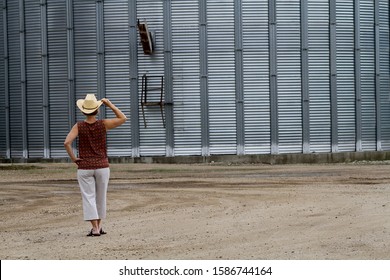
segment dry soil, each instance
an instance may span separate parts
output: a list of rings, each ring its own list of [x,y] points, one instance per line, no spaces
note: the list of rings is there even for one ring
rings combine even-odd
[[[108,200],[108,212],[102,228],[108,233],[99,237],[86,237],[91,225],[82,220],[81,197],[76,179],[76,167],[72,164],[0,164],[0,259],[41,259],[46,260],[113,259],[211,259],[271,259],[275,260],[312,259],[360,259],[368,260],[390,259],[390,162],[362,162],[346,164],[310,165],[255,165],[247,164],[231,165],[223,163],[178,165],[172,164],[112,164]]]

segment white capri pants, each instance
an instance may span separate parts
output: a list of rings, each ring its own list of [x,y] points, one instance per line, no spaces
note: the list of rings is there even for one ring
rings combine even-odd
[[[102,219],[106,217],[106,200],[108,185],[110,174],[110,168],[100,168],[102,169],[89,170],[79,169],[77,172],[77,176],[82,197],[84,220],[89,221],[91,220]]]

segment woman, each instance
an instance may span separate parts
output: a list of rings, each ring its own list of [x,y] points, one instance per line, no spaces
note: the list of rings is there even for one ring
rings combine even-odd
[[[86,117],[84,121],[78,122],[73,126],[66,138],[64,145],[68,154],[71,159],[78,167],[77,176],[81,192],[83,205],[84,220],[91,222],[92,228],[87,236],[99,236],[106,233],[102,230],[101,221],[106,215],[106,197],[110,172],[107,154],[106,137],[106,131],[122,125],[127,119],[125,115],[113,104],[109,100],[104,98],[98,102],[94,94],[87,94],[86,98],[77,101],[77,106]],[[117,118],[98,120],[96,117],[102,104],[110,108],[115,114]],[[78,136],[79,140],[78,150],[79,156],[76,157],[72,148],[72,143]]]

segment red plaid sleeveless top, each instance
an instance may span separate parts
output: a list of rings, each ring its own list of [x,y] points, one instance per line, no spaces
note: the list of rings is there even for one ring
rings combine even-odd
[[[78,145],[80,162],[78,165],[78,169],[96,169],[109,167],[108,156],[107,158],[106,135],[106,129],[104,125],[103,120],[97,120],[96,122],[91,124],[84,121],[78,123],[78,131],[79,143]]]

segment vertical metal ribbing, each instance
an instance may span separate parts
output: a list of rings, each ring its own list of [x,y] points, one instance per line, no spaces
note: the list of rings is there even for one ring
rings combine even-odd
[[[173,97],[172,56],[172,38],[171,15],[171,0],[166,0],[163,7],[164,19],[163,23],[164,25],[164,75],[165,77],[164,81],[165,103],[165,117],[166,139],[166,157],[174,156],[174,129],[173,106]]]
[[[68,63],[67,67],[68,73],[68,99],[69,101],[68,106],[68,111],[69,119],[68,117],[69,125],[69,130],[73,126],[76,120],[75,103],[76,102],[75,97],[74,69],[74,35],[73,12],[73,0],[66,0],[67,25],[67,54],[68,60],[67,58]],[[73,142],[73,148],[75,149],[77,143]]]
[[[301,0],[301,67],[302,99],[302,123],[303,153],[310,153],[310,108],[309,83],[308,58],[308,0]]]
[[[49,86],[48,63],[48,44],[47,39],[48,35],[47,30],[47,0],[41,0],[40,5],[41,3],[41,42],[42,54],[41,52],[42,60],[42,75],[43,105],[42,103],[43,109],[43,132],[44,154],[44,158],[50,158],[50,139],[49,116]]]
[[[330,61],[330,88],[331,110],[331,138],[332,152],[338,152],[338,110],[337,87],[337,51],[336,20],[336,0],[329,0],[329,31],[330,37],[329,35]]]
[[[243,54],[242,31],[242,0],[234,0],[235,8],[235,63],[235,67],[236,105],[236,115],[237,153],[239,155],[243,155],[245,152],[245,130],[244,113],[243,72]]]
[[[26,60],[25,45],[25,32],[24,9],[24,0],[19,0],[19,16],[20,24],[19,28],[20,36],[20,61],[21,59],[20,68],[20,72],[21,94],[21,103],[20,101],[21,106],[22,128],[22,134],[23,158],[28,158],[28,145],[27,122],[27,98],[26,75],[26,65],[25,58]]]
[[[3,7],[3,22],[4,42],[3,40],[4,48],[4,78],[5,112],[5,121],[6,143],[6,158],[11,158],[11,154],[10,131],[10,114],[9,81],[9,66],[8,43],[8,31],[7,8],[7,0],[4,0]]]
[[[360,34],[360,0],[354,0],[354,29],[355,27],[354,35],[355,45],[354,56],[355,78],[355,99],[356,121],[356,151],[362,151],[362,120],[361,87],[361,57]]]
[[[382,128],[381,123],[381,88],[380,83],[381,79],[380,74],[380,21],[379,4],[379,0],[374,0],[374,4],[375,30],[375,83],[376,105],[376,135],[377,151],[382,151],[382,139],[381,132]]]
[[[276,0],[269,0],[269,54],[270,76],[270,98],[271,126],[271,154],[279,154],[279,146],[278,107],[278,101],[277,78],[277,33],[276,10]]]
[[[105,66],[104,47],[105,49],[104,42],[104,5],[103,0],[96,0],[96,32],[97,38],[96,42],[97,58],[97,99],[101,99],[105,97]],[[100,112],[101,118],[105,118],[106,115],[105,106],[102,106]]]
[[[209,141],[209,114],[208,91],[208,54],[207,23],[207,0],[200,0],[199,5],[199,22],[200,36],[199,40],[200,48],[200,88],[201,110],[201,126],[202,156],[210,156]]]
[[[139,116],[138,77],[138,68],[137,45],[137,5],[135,0],[130,0],[128,9],[129,17],[129,34],[130,70],[130,110],[130,114],[132,142],[132,157],[140,157],[140,149]]]

